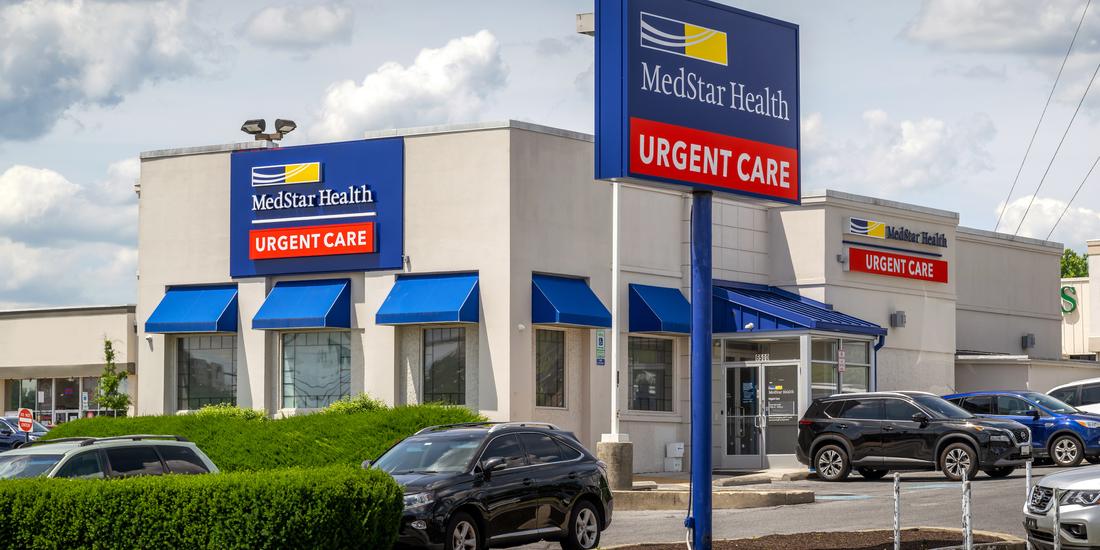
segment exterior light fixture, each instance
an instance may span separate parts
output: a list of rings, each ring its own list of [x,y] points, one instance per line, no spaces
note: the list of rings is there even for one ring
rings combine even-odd
[[[264,133],[266,128],[266,123],[264,119],[251,119],[244,122],[241,127],[241,131],[248,134],[253,135],[256,140],[263,141],[276,141],[280,140],[287,134],[295,130],[297,126],[294,121],[286,119],[276,119],[275,124],[275,131],[270,133]]]
[[[1026,350],[1029,349],[1034,348],[1036,344],[1036,336],[1032,333],[1026,333],[1021,338],[1021,347]]]
[[[906,326],[907,319],[906,312],[900,310],[894,312],[889,315],[889,323],[892,328],[901,328]]]

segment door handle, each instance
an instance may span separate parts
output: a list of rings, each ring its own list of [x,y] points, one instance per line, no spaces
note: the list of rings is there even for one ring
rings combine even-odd
[[[533,484],[533,480],[530,478],[524,478],[522,482],[524,486],[529,486]]]
[[[839,429],[847,429],[849,425],[845,424],[842,423],[837,425]]]
[[[887,425],[883,427],[884,432],[885,431],[894,431],[895,427],[891,425]]]
[[[575,479],[577,478],[577,474],[576,472],[572,472],[568,475],[569,479]]]

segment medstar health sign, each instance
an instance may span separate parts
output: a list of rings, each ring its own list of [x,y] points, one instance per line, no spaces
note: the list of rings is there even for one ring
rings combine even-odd
[[[234,152],[231,161],[230,271],[232,278],[283,274],[398,269],[402,266],[403,242],[404,175],[403,140],[395,138]]]
[[[798,26],[704,0],[596,0],[596,97],[596,178],[601,179],[631,179],[720,191],[790,203],[800,202]]]

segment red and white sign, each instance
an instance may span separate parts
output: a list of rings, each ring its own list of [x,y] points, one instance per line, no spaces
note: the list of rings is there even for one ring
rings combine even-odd
[[[718,188],[795,201],[799,200],[798,150],[639,118],[630,119],[630,172],[680,181],[689,181]]]
[[[249,231],[249,258],[253,260],[372,253],[376,251],[375,228],[373,222],[298,227],[256,230]]]
[[[948,283],[948,265],[946,261],[880,251],[875,251],[852,247],[849,251],[849,270],[854,271],[903,278],[942,283]]]
[[[18,429],[23,432],[33,432],[33,411],[27,408],[23,408],[18,411]]]

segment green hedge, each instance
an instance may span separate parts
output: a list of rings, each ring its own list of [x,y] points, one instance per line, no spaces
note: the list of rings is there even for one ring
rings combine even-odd
[[[346,414],[320,413],[267,421],[259,421],[232,415],[186,415],[126,417],[122,418],[100,417],[66,422],[51,430],[47,438],[82,436],[101,437],[132,434],[168,434],[184,436],[197,444],[221,470],[228,472],[292,467],[359,466],[363,460],[377,457],[391,445],[425,426],[476,421],[482,418],[465,408],[436,405],[420,405],[372,410]]]
[[[37,549],[193,548],[197,549],[390,548],[395,541],[403,504],[400,487],[385,473],[345,467],[207,475],[147,477],[116,480],[71,480],[49,479],[15,480],[0,483],[0,517],[6,518],[0,548]]]

